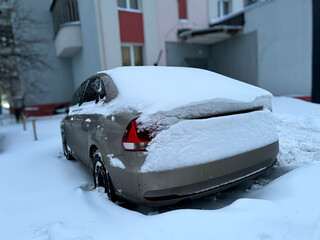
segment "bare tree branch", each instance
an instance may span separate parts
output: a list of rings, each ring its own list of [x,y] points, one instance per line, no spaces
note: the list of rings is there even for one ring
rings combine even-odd
[[[42,50],[40,46],[49,40],[36,36],[32,30],[36,27],[43,26],[44,23],[35,18],[31,12],[25,9],[19,0],[13,0],[11,7],[4,9],[0,9],[0,87],[6,95],[9,102],[11,103],[13,97],[18,95],[24,98],[28,95],[40,95],[45,93],[45,86],[38,80],[34,78],[34,74],[25,74],[33,71],[38,72],[51,70],[51,67],[45,60],[47,56],[46,52]]]

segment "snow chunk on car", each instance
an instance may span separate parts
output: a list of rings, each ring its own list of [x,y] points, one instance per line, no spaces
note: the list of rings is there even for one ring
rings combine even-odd
[[[109,158],[110,162],[110,163],[113,167],[117,167],[123,169],[125,169],[125,167],[123,163],[117,158],[114,157],[114,154],[108,154],[107,157]]]
[[[203,119],[183,120],[169,127],[169,129],[161,131],[149,144],[147,157],[141,168],[141,172],[163,171],[178,168],[192,166],[226,158],[262,147],[278,141],[278,137],[273,118],[269,110],[263,110],[240,114]]]

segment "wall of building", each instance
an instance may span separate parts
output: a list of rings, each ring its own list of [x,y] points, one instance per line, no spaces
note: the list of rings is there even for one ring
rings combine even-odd
[[[157,62],[157,61],[159,54],[159,43],[158,39],[157,20],[157,7],[156,0],[149,0],[145,1],[141,1],[142,6],[143,18],[144,40],[144,64],[147,65],[152,65]]]
[[[241,35],[237,37],[221,42],[215,44],[210,47],[211,53],[211,63],[210,70],[253,85],[258,85],[258,72],[257,49],[257,32],[255,31],[249,32],[251,33]]]
[[[208,69],[211,64],[211,53],[209,45],[197,44],[182,43],[172,42],[166,42],[166,46],[167,66],[175,66],[194,67]]]
[[[20,80],[25,83],[36,81],[36,84],[44,91],[28,92],[25,101],[25,105],[33,105],[53,103],[66,102],[71,100],[73,92],[73,88],[72,75],[70,70],[71,66],[71,61],[64,59],[57,59],[54,44],[54,34],[52,21],[50,12],[49,11],[50,6],[48,1],[39,0],[27,1],[19,0],[19,6],[20,14],[26,15],[30,17],[30,19],[34,19],[33,24],[28,24],[28,26],[23,26],[23,30],[19,30],[31,38],[41,40],[37,43],[30,44],[29,48],[35,50],[39,55],[41,60],[51,67],[47,68],[46,67],[31,69],[22,73]]]
[[[231,7],[232,5],[232,10],[230,11],[235,12],[242,10],[244,7],[244,0],[232,0],[232,4]]]
[[[194,44],[171,42],[166,42],[167,58],[167,65],[172,66],[180,66],[201,68],[210,70],[253,85],[258,85],[257,76],[258,78],[257,47],[257,32],[251,32],[244,35],[211,45]]]
[[[101,64],[100,69],[104,70],[122,66],[121,46],[120,35],[119,22],[117,5],[117,1],[94,0],[95,5],[96,23],[98,31],[98,36],[100,51],[100,58]]]
[[[166,42],[175,42],[179,41],[177,35],[178,29],[186,29],[190,28],[195,29],[200,28],[204,28],[208,27],[208,4],[207,0],[187,0],[187,20],[179,20],[178,11],[178,1],[166,0],[157,0],[156,4],[157,10],[158,31],[159,47],[159,51],[163,50],[159,65],[166,65],[166,50],[165,46]]]
[[[275,95],[305,95],[310,96],[311,91],[312,75],[312,0],[274,0],[253,8],[245,13],[245,21],[244,34],[256,31],[258,42],[258,85],[270,91]]]
[[[72,61],[72,71],[73,77],[74,89],[80,85],[86,78],[92,75],[101,69],[100,49],[98,35],[98,31],[94,1],[78,0],[79,16],[81,25],[82,41],[83,46],[81,50],[77,54],[73,56]]]

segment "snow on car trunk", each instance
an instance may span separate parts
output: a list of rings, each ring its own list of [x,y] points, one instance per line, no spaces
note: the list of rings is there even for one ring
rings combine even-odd
[[[271,101],[272,95],[268,92],[259,88],[227,77],[213,72],[194,68],[174,67],[162,67],[144,66],[142,67],[122,67],[109,70],[102,72],[109,75],[115,83],[119,91],[119,95],[105,106],[101,113],[108,115],[118,112],[132,110],[142,113],[142,118],[148,116],[158,114],[173,117],[185,118],[189,116],[195,117],[215,113],[219,113],[232,110],[233,111],[261,106],[271,108]]]
[[[147,149],[148,153],[147,157],[141,168],[141,172],[161,171],[201,164],[233,156],[239,154],[265,146],[279,140],[273,118],[269,110],[263,110],[246,113],[203,119],[183,120],[171,126],[166,130],[161,131],[150,143]]]

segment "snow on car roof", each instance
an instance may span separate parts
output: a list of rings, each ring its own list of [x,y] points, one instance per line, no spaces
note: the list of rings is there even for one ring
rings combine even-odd
[[[210,71],[195,68],[177,67],[144,66],[138,67],[120,67],[102,72],[107,74],[113,79],[119,90],[119,96],[113,100],[114,104],[110,104],[119,107],[131,108],[136,110],[145,114],[153,114],[160,111],[169,111],[174,109],[197,104],[213,100],[222,100],[234,102],[252,102],[259,98],[266,98],[266,105],[271,104],[271,99],[272,95],[267,91],[262,89],[230,78]]]

